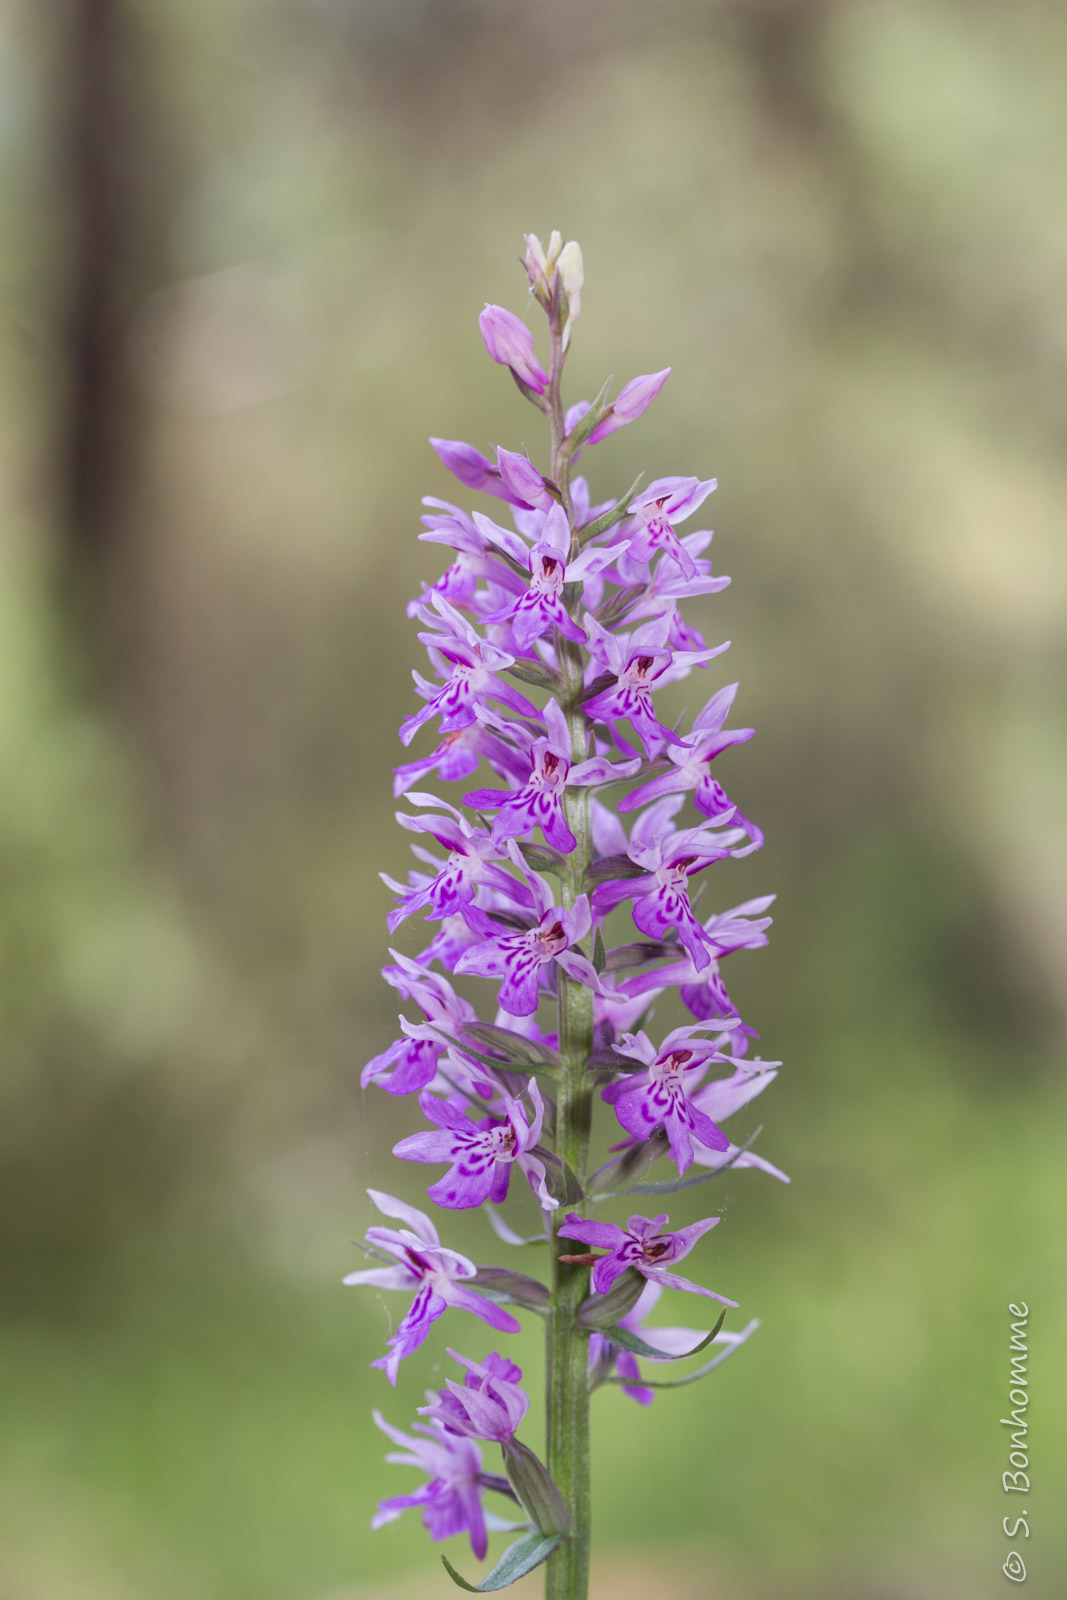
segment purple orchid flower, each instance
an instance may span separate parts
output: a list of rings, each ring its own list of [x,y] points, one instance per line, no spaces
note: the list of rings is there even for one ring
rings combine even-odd
[[[694,560],[675,534],[674,525],[690,516],[717,486],[717,480],[700,481],[694,477],[668,477],[655,481],[629,504],[628,510],[635,520],[624,525],[624,531],[631,543],[631,553],[649,562],[658,550],[679,566],[687,580],[697,576]]]
[[[523,763],[512,747],[490,734],[479,720],[465,728],[446,735],[432,755],[394,767],[394,796],[399,798],[416,782],[435,771],[446,782],[463,780],[475,772],[483,759],[503,776],[518,775],[523,772]]]
[[[536,926],[522,933],[504,933],[491,918],[474,906],[465,912],[471,925],[484,935],[484,941],[466,950],[459,959],[454,971],[502,980],[497,1003],[514,1016],[532,1015],[538,1008],[542,970],[556,962],[574,979],[601,993],[600,979],[590,961],[574,947],[590,930],[592,918],[587,894],[580,895],[570,910],[554,904],[552,892],[539,876],[528,871],[513,840],[508,842],[512,857],[529,886],[539,918]]]
[[[683,804],[683,796],[668,796],[644,813],[634,825],[628,847],[629,859],[646,870],[646,877],[604,883],[596,889],[593,900],[598,912],[604,913],[632,896],[634,924],[651,938],[663,939],[676,933],[698,972],[708,967],[712,958],[707,934],[692,912],[688,892],[688,877],[733,853],[731,847],[741,835],[727,832],[714,835],[702,829],[674,831],[669,822]]]
[[[722,1219],[716,1217],[702,1220],[674,1232],[664,1232],[669,1217],[665,1213],[651,1219],[636,1215],[629,1218],[625,1230],[617,1225],[583,1219],[572,1211],[557,1231],[559,1236],[576,1239],[595,1249],[606,1249],[609,1254],[598,1259],[593,1269],[592,1288],[598,1294],[606,1294],[616,1280],[630,1266],[649,1281],[712,1298],[729,1307],[736,1307],[737,1303],[668,1270],[669,1265],[684,1258],[698,1240]]]
[[[586,701],[584,708],[588,716],[604,722],[629,719],[649,758],[654,760],[664,745],[680,743],[675,733],[656,719],[652,697],[653,687],[665,684],[675,676],[683,676],[690,666],[711,658],[728,648],[728,644],[696,652],[675,652],[666,644],[671,626],[671,612],[643,623],[630,634],[612,634],[587,611],[583,617],[594,659],[616,677],[616,683]]]
[[[617,808],[624,813],[670,793],[694,791],[694,805],[715,825],[731,821],[744,828],[750,843],[736,855],[748,854],[762,845],[764,836],[760,830],[739,812],[710,772],[710,763],[726,748],[746,741],[754,735],[754,729],[723,730],[723,726],[738,687],[736,683],[716,692],[694,721],[687,745],[674,744],[666,752],[675,769],[652,779],[622,800]]]
[[[498,468],[474,447],[463,442],[431,437],[429,442],[444,466],[461,482],[467,487],[509,501],[514,498],[503,483]],[[428,498],[423,503],[441,503]]]
[[[532,331],[518,317],[504,308],[488,303],[479,316],[479,324],[487,352],[494,361],[507,366],[526,384],[538,394],[543,394],[548,384],[548,376],[536,358]]]
[[[383,969],[383,976],[406,998],[412,999],[421,1007],[429,1026],[412,1025],[400,1017],[405,1036],[366,1063],[361,1075],[361,1088],[373,1082],[391,1094],[402,1095],[419,1092],[431,1084],[436,1075],[439,1061],[448,1048],[437,1029],[450,1034],[459,1033],[468,1023],[477,1021],[477,1013],[470,1003],[456,995],[448,981],[395,951],[390,951],[397,965]]]
[[[482,1504],[482,1454],[476,1442],[438,1425],[415,1423],[414,1430],[425,1437],[412,1437],[391,1426],[377,1410],[372,1413],[377,1427],[404,1452],[389,1452],[385,1460],[391,1464],[415,1466],[426,1474],[428,1482],[409,1494],[391,1497],[379,1502],[370,1526],[375,1530],[397,1519],[405,1509],[421,1508],[423,1523],[432,1539],[439,1542],[457,1533],[468,1532],[474,1557],[484,1559],[488,1546],[486,1519]]]
[[[428,648],[441,676],[448,679],[441,688],[431,684],[418,673],[412,672],[416,688],[428,702],[422,709],[405,719],[400,728],[400,739],[405,746],[409,745],[419,728],[436,716],[440,717],[440,732],[444,734],[464,728],[475,721],[475,704],[491,700],[504,704],[520,715],[536,716],[536,710],[528,699],[498,677],[497,673],[513,664],[515,658],[479,636],[473,626],[442,595],[434,593],[431,604],[450,631],[421,633],[417,636]]]
[[[446,916],[474,902],[475,886],[482,884],[514,897],[522,898],[524,892],[511,876],[494,863],[503,857],[487,830],[471,826],[455,807],[433,795],[411,791],[407,797],[411,803],[423,806],[440,806],[453,815],[414,816],[397,812],[397,820],[409,831],[430,834],[449,854],[445,864],[417,846],[413,848],[418,858],[438,869],[432,878],[423,877],[414,885],[403,885],[384,873],[380,874],[382,881],[400,897],[401,902],[386,918],[391,933],[405,919],[421,909],[429,908],[427,920],[435,916]]]
[[[450,1171],[426,1191],[435,1203],[447,1209],[469,1209],[488,1200],[499,1205],[506,1199],[513,1165],[518,1164],[533,1189],[543,1210],[554,1210],[559,1203],[547,1192],[545,1165],[533,1152],[541,1133],[545,1105],[535,1078],[529,1080],[528,1091],[535,1114],[530,1121],[520,1100],[505,1095],[505,1119],[487,1118],[477,1124],[451,1104],[424,1091],[419,1100],[422,1111],[439,1131],[417,1133],[400,1140],[392,1152],[401,1159],[424,1163],[450,1163]]]
[[[691,1092],[696,1076],[703,1076],[710,1062],[726,1060],[712,1043],[693,1037],[703,1026],[699,1023],[675,1029],[666,1036],[658,1050],[644,1032],[623,1035],[616,1047],[620,1053],[644,1062],[648,1070],[604,1087],[601,1097],[612,1106],[623,1129],[638,1139],[648,1139],[660,1127],[664,1128],[681,1176],[693,1162],[693,1139],[712,1150],[725,1151],[730,1140],[692,1098]]]
[[[594,444],[642,416],[657,397],[671,372],[670,366],[657,373],[636,377],[623,386],[618,396],[590,435],[588,443]]]
[[[419,1414],[429,1418],[443,1428],[469,1438],[501,1443],[512,1438],[529,1408],[529,1397],[520,1386],[523,1371],[516,1364],[496,1353],[492,1353],[480,1364],[449,1349],[447,1353],[467,1371],[462,1384],[449,1378],[430,1405],[418,1408]]]
[[[397,1264],[368,1268],[348,1274],[342,1281],[346,1286],[367,1285],[379,1288],[415,1291],[413,1302],[388,1343],[389,1354],[370,1363],[386,1372],[390,1384],[395,1387],[399,1362],[423,1345],[432,1323],[452,1305],[469,1312],[499,1331],[518,1332],[521,1325],[509,1312],[463,1285],[463,1280],[474,1277],[478,1268],[466,1257],[441,1245],[436,1227],[426,1215],[393,1196],[374,1190],[366,1191],[382,1214],[404,1221],[408,1226],[397,1230],[373,1225],[365,1235],[368,1244],[395,1257]]]
[[[520,725],[508,724],[508,730],[517,743],[528,743],[530,771],[519,787],[507,790],[479,789],[464,794],[464,803],[479,810],[497,809],[499,813],[492,828],[493,842],[500,844],[513,837],[527,838],[540,826],[545,842],[564,853],[571,853],[577,842],[566,822],[563,809],[563,796],[570,769],[570,739],[567,723],[555,699],[550,699],[541,712],[549,736],[533,740]]]
[[[532,550],[515,534],[498,526],[480,513],[474,513],[475,523],[486,540],[500,548],[514,560],[530,569],[531,579],[528,590],[516,600],[484,620],[492,622],[510,621],[514,638],[519,646],[526,649],[552,627],[574,642],[585,643],[586,634],[570,615],[563,601],[563,585],[578,582],[609,567],[625,546],[620,545],[606,549],[589,548],[570,559],[571,533],[566,513],[560,505],[552,504]]]

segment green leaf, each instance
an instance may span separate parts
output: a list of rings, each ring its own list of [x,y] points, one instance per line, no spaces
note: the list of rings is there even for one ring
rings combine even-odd
[[[509,1060],[533,1067],[542,1066],[560,1071],[563,1064],[560,1055],[549,1047],[505,1027],[492,1024],[471,1023],[462,1030],[463,1037],[469,1036],[489,1048],[498,1050]],[[459,1047],[464,1048],[461,1041]]]
[[[628,1184],[624,1187],[608,1191],[603,1186],[611,1180],[612,1163],[607,1163],[595,1173],[590,1181],[590,1193],[595,1193],[598,1200],[644,1196],[654,1197],[678,1192],[706,1182],[729,1170],[751,1145],[762,1130],[761,1124],[722,1166],[704,1170],[688,1177],[643,1184]],[[639,1149],[651,1150],[652,1146],[658,1146],[652,1159],[667,1153],[667,1144],[661,1130],[657,1130],[646,1147],[637,1146],[625,1153],[619,1164],[617,1176],[622,1177],[634,1168],[631,1159]]]
[[[644,473],[638,475],[631,487],[613,507],[596,519],[577,530],[579,540],[583,544],[605,532],[625,517],[630,502],[638,492]]]
[[[634,862],[627,855],[620,854],[597,858],[587,869],[583,883],[583,887],[588,890],[607,880],[632,879],[648,876],[647,869]]]
[[[549,1291],[544,1284],[526,1275],[495,1266],[479,1266],[474,1277],[465,1281],[475,1288],[487,1291],[494,1296],[542,1313],[548,1309],[550,1301]]]
[[[563,1203],[569,1205],[580,1204],[586,1197],[582,1185],[570,1164],[564,1160],[561,1164],[564,1182]]]
[[[571,1519],[567,1505],[543,1463],[529,1447],[513,1437],[501,1443],[505,1468],[510,1482],[520,1503],[529,1514],[537,1530],[544,1535],[564,1535],[570,1531]]]
[[[651,962],[669,957],[678,957],[681,952],[678,944],[648,941],[650,942],[637,942],[615,947],[608,953],[606,967],[607,972],[613,972],[630,968],[639,968],[645,966]]]
[[[607,1294],[590,1296],[579,1309],[579,1319],[584,1326],[599,1329],[609,1329],[633,1309],[645,1287],[645,1280],[634,1268],[627,1268],[611,1287]]]
[[[443,1552],[441,1558],[443,1565],[455,1584],[468,1592],[491,1592],[508,1587],[544,1562],[559,1547],[563,1537],[557,1533],[549,1536],[531,1532],[511,1545],[487,1576],[477,1585],[472,1585],[458,1573]]]
[[[705,1170],[695,1175],[654,1183],[630,1185],[626,1190],[615,1193],[635,1196],[656,1196],[679,1192],[715,1178],[730,1169],[737,1160],[750,1146],[762,1130],[761,1124],[725,1163],[719,1167]]]
[[[642,1375],[640,1382],[640,1387],[663,1389],[682,1387],[699,1380],[714,1370],[732,1355],[760,1325],[758,1320],[753,1320],[735,1339],[707,1363],[693,1372],[676,1379],[649,1379]],[[621,1377],[617,1373],[599,1381],[609,1383],[634,1385],[634,1380]],[[721,1316],[716,1331],[721,1325]]]
[[[725,1310],[721,1313],[715,1328],[702,1340],[690,1350],[677,1355],[670,1355],[648,1343],[626,1329],[616,1326],[599,1329],[604,1338],[617,1347],[641,1356],[663,1362],[687,1359],[698,1353],[709,1345],[720,1329],[725,1316]]]
[[[661,1155],[666,1154],[669,1148],[664,1134],[660,1130],[647,1141],[633,1145],[598,1169],[587,1182],[589,1194],[600,1199],[614,1181],[626,1184],[633,1178],[648,1170]],[[627,1187],[610,1192],[617,1194],[631,1192]]]
[[[598,923],[595,935],[592,956],[592,964],[598,975],[604,973],[606,961],[606,952],[601,925]]]

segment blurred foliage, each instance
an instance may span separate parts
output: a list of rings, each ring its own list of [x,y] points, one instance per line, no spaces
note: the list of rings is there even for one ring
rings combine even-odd
[[[1067,1576],[1065,1406],[1061,1046],[1067,925],[1063,679],[1065,595],[1067,17],[1051,0],[662,1],[320,0],[71,0],[56,9],[10,0],[0,22],[2,613],[0,621],[0,1230],[3,1267],[0,1595],[17,1600],[315,1600],[441,1593],[435,1555],[414,1528],[366,1529],[373,1500],[400,1487],[367,1422],[374,1402],[402,1425],[436,1358],[429,1352],[393,1397],[366,1368],[397,1308],[337,1289],[368,1215],[364,1185],[402,1186],[388,1152],[411,1110],[357,1090],[359,1064],[394,1035],[378,867],[403,864],[387,779],[417,649],[402,604],[440,559],[414,539],[420,493],[453,494],[427,434],[541,447],[532,415],[483,356],[474,319],[485,298],[521,308],[520,235],[557,226],[582,240],[588,270],[570,397],[670,362],[675,373],[652,413],[587,460],[602,495],[647,472],[718,474],[716,560],[735,585],[704,609],[759,738],[728,758],[727,787],[769,836],[763,854],[717,871],[717,904],[779,890],[772,948],[737,961],[730,988],[784,1070],[761,1112],[760,1148],[794,1176],[790,1190],[748,1172],[725,1178],[714,1202],[729,1215],[701,1259],[763,1329],[713,1381],[637,1414],[617,1391],[600,1396],[596,1443],[600,1596],[957,1598],[1000,1593],[1008,1300],[1030,1302],[1037,1434],[1029,1593],[1059,1596]],[[456,1222],[458,1247],[496,1252],[469,1217]]]

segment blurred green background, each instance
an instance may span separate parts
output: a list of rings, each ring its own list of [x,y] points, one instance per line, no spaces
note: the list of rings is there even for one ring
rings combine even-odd
[[[1053,0],[720,0],[62,0],[7,0],[0,11],[1,605],[0,631],[0,1480],[2,1600],[412,1600],[452,1591],[416,1525],[367,1530],[374,1500],[408,1485],[368,1422],[386,1387],[369,1369],[398,1303],[338,1288],[369,1215],[365,1184],[420,1191],[387,1155],[414,1108],[357,1088],[360,1064],[395,1035],[378,867],[404,870],[388,780],[418,650],[402,604],[442,563],[415,539],[420,494],[456,492],[424,442],[429,433],[541,450],[535,417],[481,350],[475,316],[486,298],[522,311],[521,234],[558,227],[583,243],[587,277],[569,398],[671,363],[675,373],[650,416],[587,459],[598,495],[619,493],[636,472],[717,474],[715,563],[735,584],[700,613],[710,635],[735,641],[716,683],[741,678],[738,717],[759,731],[722,774],[733,798],[767,830],[764,852],[716,870],[715,905],[779,891],[771,949],[732,960],[731,990],[784,1072],[759,1109],[760,1149],[795,1181],[736,1173],[715,1194],[726,1215],[701,1264],[764,1327],[720,1375],[640,1413],[612,1389],[597,1399],[597,1600],[959,1600],[1004,1594],[1008,1301],[1031,1306],[1034,1455],[1028,1594],[1067,1593],[1065,1314],[1062,1037],[1067,919],[1064,698],[1067,475],[1067,12]],[[411,1361],[386,1413],[405,1426],[445,1341]],[[470,1217],[455,1228],[460,1248],[501,1253]]]

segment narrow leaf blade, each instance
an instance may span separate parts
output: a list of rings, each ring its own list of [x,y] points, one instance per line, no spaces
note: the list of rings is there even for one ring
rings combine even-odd
[[[649,1344],[638,1336],[617,1325],[599,1330],[605,1339],[617,1347],[635,1354],[661,1362],[686,1359],[698,1353],[709,1345],[721,1328],[725,1311],[712,1331],[691,1349],[678,1355],[669,1354]]]
[[[731,1338],[730,1343],[709,1361],[693,1372],[676,1379],[651,1379],[642,1375],[639,1386],[644,1388],[663,1389],[682,1387],[697,1381],[708,1375],[732,1355],[751,1335],[761,1325],[756,1318],[738,1335]],[[634,1380],[613,1375],[601,1381],[610,1383],[634,1385]]]
[[[546,1561],[562,1541],[562,1536],[558,1534],[548,1536],[537,1533],[529,1533],[508,1548],[494,1567],[481,1583],[473,1585],[461,1576],[443,1553],[440,1560],[456,1585],[470,1593],[498,1591],[509,1586]]]

